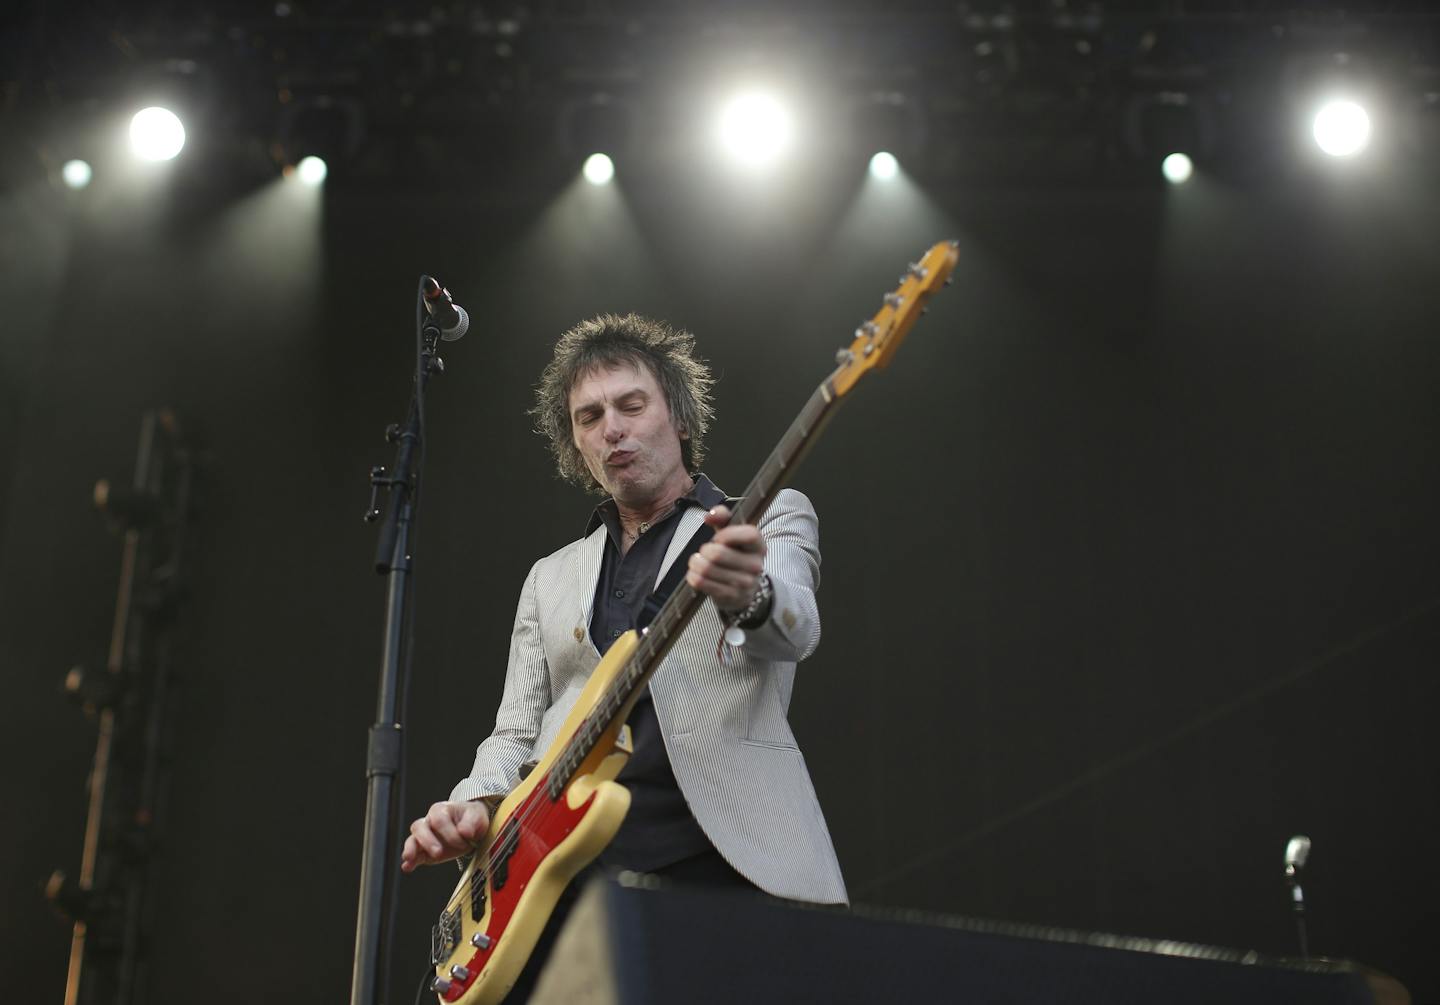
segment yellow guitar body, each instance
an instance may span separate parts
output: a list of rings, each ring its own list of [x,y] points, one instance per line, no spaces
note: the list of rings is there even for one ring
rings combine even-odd
[[[449,956],[436,964],[437,990],[442,1001],[474,1005],[498,1004],[515,984],[568,882],[606,847],[619,828],[630,806],[630,792],[614,780],[631,755],[628,729],[618,715],[600,738],[562,795],[555,843],[537,855],[532,872],[525,867],[530,856],[523,845],[500,891],[494,890],[494,876],[488,875],[492,852],[511,818],[529,802],[549,803],[548,793],[535,791],[545,785],[551,769],[617,675],[622,672],[640,640],[633,630],[616,639],[592,675],[549,749],[529,774],[498,806],[482,846],[465,870],[449,901],[460,919],[458,942]],[[469,909],[475,869],[485,876],[485,910],[477,922]],[[490,939],[489,949],[477,949],[477,936]],[[469,970],[468,979],[457,979],[456,964]]]

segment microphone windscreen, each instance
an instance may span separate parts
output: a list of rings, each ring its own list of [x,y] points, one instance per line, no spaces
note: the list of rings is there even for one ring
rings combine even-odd
[[[441,330],[441,337],[442,341],[456,341],[463,337],[468,331],[470,324],[468,313],[460,306],[454,304],[454,309],[457,315],[457,321],[453,328]]]
[[[1305,865],[1311,846],[1311,840],[1306,835],[1296,835],[1288,842],[1285,853],[1285,864],[1287,868],[1301,868]]]

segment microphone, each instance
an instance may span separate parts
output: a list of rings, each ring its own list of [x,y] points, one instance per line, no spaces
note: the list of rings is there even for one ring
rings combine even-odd
[[[1287,845],[1284,858],[1286,877],[1294,880],[1299,872],[1304,866],[1311,848],[1311,841],[1309,837],[1304,835],[1296,835],[1290,839]]]
[[[424,276],[423,281],[423,291],[424,305],[427,313],[440,324],[440,338],[445,341],[455,341],[463,337],[469,329],[470,320],[466,311],[454,303],[449,292],[430,276]]]

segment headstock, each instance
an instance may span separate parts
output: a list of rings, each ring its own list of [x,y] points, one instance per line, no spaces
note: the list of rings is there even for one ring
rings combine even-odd
[[[958,241],[941,241],[932,246],[918,262],[909,265],[897,288],[884,296],[882,307],[873,317],[857,328],[852,343],[837,354],[838,368],[829,379],[835,398],[843,397],[866,372],[886,366],[902,340],[923,312],[925,303],[943,286],[948,284],[958,259]]]

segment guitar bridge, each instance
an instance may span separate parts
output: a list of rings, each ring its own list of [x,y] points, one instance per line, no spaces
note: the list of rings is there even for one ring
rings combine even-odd
[[[432,940],[431,963],[437,966],[449,958],[458,945],[461,925],[458,910],[451,909],[444,912],[437,923],[432,928]]]

